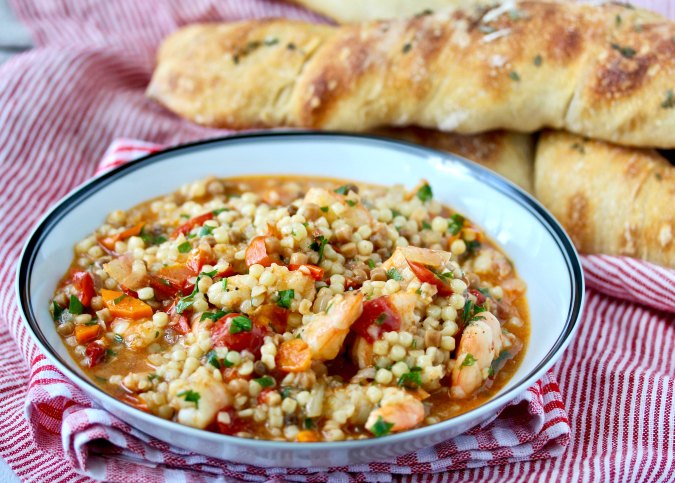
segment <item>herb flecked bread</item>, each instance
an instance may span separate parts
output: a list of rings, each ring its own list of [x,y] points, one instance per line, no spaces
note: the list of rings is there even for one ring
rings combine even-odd
[[[541,135],[537,148],[535,167],[535,195],[562,224],[579,250],[585,253],[599,253],[637,257],[675,269],[675,167],[655,150],[628,148],[588,139],[564,132],[546,132]]]
[[[480,15],[458,12],[423,15],[407,20],[394,20],[334,27],[286,20],[247,21],[243,23],[189,26],[172,35],[163,43],[148,94],[175,112],[204,125],[234,128],[289,126],[364,131],[380,126],[413,124],[466,134],[504,128],[529,132],[545,127],[563,128],[576,133],[627,145],[675,147],[675,25],[658,16],[616,5],[595,6],[522,1],[515,9],[495,8]]]

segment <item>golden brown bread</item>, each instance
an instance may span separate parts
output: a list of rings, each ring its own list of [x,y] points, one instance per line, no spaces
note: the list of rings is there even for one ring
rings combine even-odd
[[[563,225],[579,250],[586,253],[599,253],[636,257],[675,269],[675,167],[654,150],[626,148],[562,132],[544,132],[540,138],[535,159],[535,192],[538,198]]]
[[[284,20],[251,21],[224,25],[196,25],[181,30],[169,37],[162,46],[148,94],[181,115],[207,125],[235,128],[274,126],[296,126],[362,131],[385,125],[415,124],[447,131],[470,133],[502,128],[528,132],[546,126],[563,128],[592,137],[641,146],[675,147],[675,26],[659,17],[616,5],[596,6],[523,1],[514,9],[492,9],[479,17],[462,12],[423,15],[407,20],[395,20],[336,27]]]
[[[315,11],[340,23],[349,23],[396,18],[410,17],[429,10],[434,12],[449,8],[469,9],[479,5],[487,5],[497,3],[493,0],[357,0],[290,0],[293,2]]]
[[[381,128],[372,133],[379,135],[402,140],[453,153],[474,161],[496,172],[517,184],[529,192],[533,192],[533,176],[534,144],[532,136],[513,132],[497,131],[474,135],[463,135],[413,127],[405,128]]]

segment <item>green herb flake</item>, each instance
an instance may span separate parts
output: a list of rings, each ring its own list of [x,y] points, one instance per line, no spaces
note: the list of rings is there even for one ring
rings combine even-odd
[[[575,142],[571,146],[572,149],[580,153],[581,154],[585,154],[585,147],[583,144]]]
[[[148,246],[159,245],[167,241],[167,237],[161,234],[158,234],[151,232],[146,231],[146,226],[144,225],[141,229],[139,236],[144,242]]]
[[[541,55],[536,55],[534,58],[533,62],[536,67],[540,67],[542,65],[543,61],[543,59]]]
[[[386,320],[387,316],[385,313],[381,313],[375,320],[375,323],[379,326],[381,326],[384,322]]]
[[[467,252],[467,253],[471,256],[481,249],[481,243],[476,240],[472,240],[470,241],[465,241]]]
[[[357,201],[353,200],[347,199],[346,202],[350,207],[354,207],[357,203]]]
[[[512,71],[508,73],[511,80],[516,81],[516,82],[521,80],[520,76],[516,71]]]
[[[329,207],[327,206],[322,206],[324,207],[320,207],[320,210],[325,213],[329,211]]]
[[[191,242],[185,241],[178,246],[178,251],[181,253],[186,253],[190,251],[192,247],[190,243]]]
[[[223,278],[221,284],[222,282],[222,286],[223,290],[227,290],[227,282],[228,282],[227,278]]]
[[[92,326],[97,325],[99,324],[98,320],[92,320],[84,324],[86,326]]]
[[[392,279],[398,281],[403,281],[403,277],[400,274],[396,268],[392,268],[386,272],[386,273],[388,279]]]
[[[282,399],[284,399],[290,396],[291,392],[291,388],[287,387],[282,387],[279,392]]]
[[[611,48],[617,51],[625,58],[631,58],[635,56],[637,52],[636,51],[636,50],[630,47],[624,46],[620,46],[619,44],[613,43],[612,42],[611,47]]]
[[[199,393],[191,390],[187,390],[178,393],[177,396],[182,397],[183,397],[186,402],[194,402],[196,407],[199,408],[198,404],[201,397]]]
[[[107,383],[108,381],[107,379],[99,376],[94,376],[97,382],[102,383]]]
[[[404,44],[402,48],[402,53],[405,54],[409,52],[412,48],[412,43],[408,42]]]
[[[214,229],[214,227],[207,225],[203,225],[200,229],[198,236],[202,237],[211,235]]]
[[[57,301],[52,301],[53,313],[53,317],[54,321],[60,321],[60,319],[63,313],[64,309],[60,307],[61,306],[55,302]]]
[[[489,289],[485,288],[478,288],[477,290],[483,295],[488,298],[490,297],[490,294]]]
[[[222,310],[218,310],[215,312],[203,312],[200,318],[200,322],[207,320],[217,321],[218,320],[228,313],[228,312]]]
[[[666,92],[664,101],[661,104],[661,108],[666,109],[670,109],[675,107],[675,93],[672,88],[666,91]]]
[[[272,377],[268,376],[264,376],[253,380],[256,381],[261,387],[266,388],[272,387],[275,385],[275,381]]]
[[[291,305],[292,300],[294,299],[295,294],[294,289],[290,289],[286,290],[278,291],[278,296],[277,305],[282,308],[289,309]]]
[[[471,354],[466,354],[466,355],[461,365],[462,367],[467,366],[473,366],[476,362],[477,361],[475,357]]]
[[[114,341],[118,344],[120,344],[124,343],[124,338],[119,334],[115,334],[113,337]]]
[[[375,260],[369,259],[366,262],[368,266],[370,269],[374,269],[376,265],[374,261]]]
[[[303,424],[305,429],[309,430],[314,428],[314,421],[310,418],[305,418],[304,420],[304,424]]]
[[[229,330],[230,334],[236,334],[242,332],[250,332],[252,329],[252,321],[248,317],[244,316],[236,316],[231,321],[230,329]]]
[[[292,50],[291,51],[296,49],[296,45],[293,43],[288,43],[286,47],[288,50]]]
[[[148,380],[152,382],[153,381],[159,378],[159,376],[158,375],[153,373],[148,375]]]
[[[317,264],[320,264],[323,259],[325,246],[326,246],[327,242],[326,238],[322,234],[321,236],[316,237],[310,246],[311,249],[318,252],[319,256]]]
[[[346,195],[348,193],[350,186],[351,185],[343,185],[334,190],[334,192],[342,195]]]
[[[207,363],[211,365],[217,369],[221,369],[221,363],[217,356],[216,352],[213,349],[206,354],[206,359]]]
[[[493,360],[490,367],[488,372],[491,377],[500,369],[511,356],[510,352],[507,350],[502,350],[498,356],[498,357]]]
[[[404,386],[413,389],[422,386],[421,373],[422,369],[419,367],[412,367],[409,372],[402,374],[398,380],[397,385],[400,386]]]
[[[617,14],[615,17],[615,25],[616,27],[620,27],[622,23],[622,19],[621,15]]]
[[[221,208],[219,208],[212,211],[212,213],[214,216],[218,216],[220,214],[224,212],[229,211],[229,208],[223,207]]]
[[[122,294],[122,295],[114,299],[113,300],[113,304],[117,304],[123,301],[127,296],[126,294]]]
[[[106,349],[105,353],[107,358],[117,357],[117,353],[114,351],[110,349]]]
[[[430,230],[432,228],[430,224],[425,220],[426,221],[422,221],[422,229],[426,230]]]
[[[464,225],[465,219],[462,215],[457,214],[453,214],[450,218],[448,226],[448,230],[451,235],[456,235],[460,232]]]
[[[431,187],[427,184],[425,184],[417,190],[417,198],[424,202],[430,201],[433,197],[433,193]]]
[[[392,423],[386,422],[380,415],[375,423],[371,426],[370,430],[375,437],[381,437],[390,434],[391,428],[395,425]]]
[[[72,314],[75,315],[79,315],[83,313],[84,309],[83,305],[80,301],[75,295],[71,295],[70,298],[68,311]]]
[[[403,216],[401,212],[395,209],[391,209],[392,214],[392,218],[395,218],[399,216]]]
[[[433,10],[429,9],[425,9],[418,13],[413,16],[416,18],[433,14]]]

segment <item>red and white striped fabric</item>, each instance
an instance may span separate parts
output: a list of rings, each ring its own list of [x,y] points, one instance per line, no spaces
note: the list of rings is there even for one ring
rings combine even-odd
[[[194,0],[186,2],[118,0],[113,2],[34,0],[10,0],[16,12],[34,34],[36,48],[0,66],[0,284],[0,455],[22,479],[33,481],[89,481],[74,469],[111,480],[206,479],[195,471],[237,477],[245,473],[265,479],[263,472],[249,467],[225,468],[212,459],[177,453],[166,461],[167,449],[91,406],[87,398],[49,365],[28,337],[20,322],[13,291],[14,272],[22,245],[35,222],[56,200],[93,175],[107,146],[116,138],[141,138],[164,146],[224,134],[182,121],[144,98],[143,92],[151,73],[156,47],[162,37],[185,23],[281,15],[316,20],[312,15],[292,6],[269,0]],[[575,340],[551,373],[559,382],[571,429],[569,448],[558,457],[463,469],[444,474],[442,480],[498,479],[508,481],[571,480],[672,481],[675,473],[675,386],[675,273],[642,262],[612,257],[585,257],[584,262],[589,287],[586,312]],[[465,452],[467,447],[494,447],[496,441],[479,440],[485,432],[467,436],[459,453],[453,447],[418,453],[416,461],[399,461],[397,467],[426,473],[453,463],[479,465],[487,452]],[[503,413],[492,428],[509,418],[532,434],[541,434],[542,415],[536,409],[537,395],[530,390],[524,403]],[[546,416],[548,405],[558,406],[554,383],[539,385]],[[360,467],[360,477],[385,478],[390,466]],[[671,1],[651,1],[664,12],[674,12]],[[171,470],[166,466],[191,466],[192,474]],[[504,463],[523,454],[501,455],[494,462]],[[533,442],[531,452],[552,451]],[[332,476],[348,479],[347,468]],[[104,430],[110,444],[97,440]],[[23,407],[30,391],[28,418]]]

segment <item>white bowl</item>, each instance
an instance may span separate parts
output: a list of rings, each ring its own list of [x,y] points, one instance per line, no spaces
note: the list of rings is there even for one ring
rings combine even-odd
[[[575,249],[562,229],[537,201],[509,182],[480,166],[452,155],[404,143],[367,136],[306,132],[276,133],[237,136],[186,145],[148,156],[103,174],[70,193],[41,220],[26,244],[17,273],[17,293],[21,310],[30,334],[48,358],[76,384],[103,407],[137,428],[164,441],[198,453],[254,465],[294,467],[343,465],[383,460],[428,446],[457,435],[484,421],[542,376],[555,362],[569,343],[581,315],[584,296],[582,271]],[[181,184],[211,175],[226,177],[253,174],[294,174],[335,177],[387,185],[397,183],[412,187],[423,177],[430,182],[435,198],[464,214],[483,228],[512,259],[520,275],[527,283],[531,322],[531,337],[523,362],[515,375],[493,399],[466,413],[434,425],[377,439],[303,444],[245,439],[194,429],[147,414],[109,396],[92,383],[71,358],[55,328],[48,309],[50,299],[59,280],[70,264],[75,243],[92,232],[112,209],[128,209],[146,200],[175,191]]]

